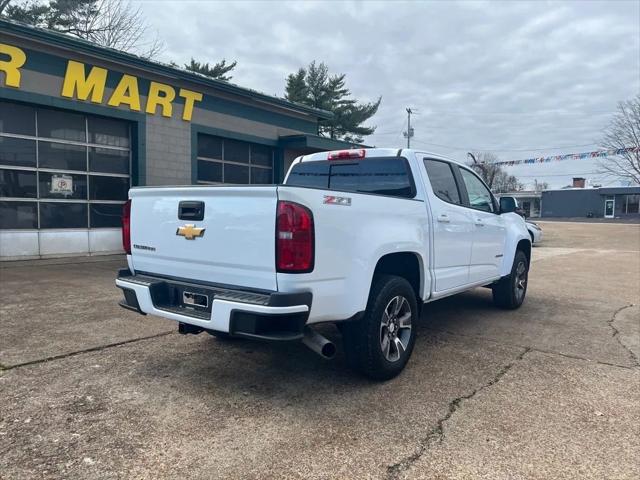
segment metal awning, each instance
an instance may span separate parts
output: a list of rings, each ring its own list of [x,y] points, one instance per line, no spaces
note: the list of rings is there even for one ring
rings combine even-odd
[[[320,136],[309,134],[300,134],[296,135],[279,136],[278,145],[283,148],[289,149],[293,149],[311,153],[320,151],[339,150],[357,148],[365,148],[367,146]]]
[[[598,193],[602,195],[631,194],[640,195],[640,186],[631,186],[629,187],[604,187],[598,188]]]

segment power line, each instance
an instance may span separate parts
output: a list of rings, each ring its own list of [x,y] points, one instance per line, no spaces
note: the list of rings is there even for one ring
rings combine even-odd
[[[442,130],[449,128],[444,126],[430,125],[425,125],[421,124],[421,127],[425,129],[433,130],[437,129]],[[388,130],[390,131],[379,132],[375,132],[371,135],[374,136],[395,135],[397,131]],[[403,129],[407,123],[405,118],[403,125]],[[413,113],[416,114],[416,110],[413,110]]]
[[[469,146],[465,147],[445,145],[414,140],[414,142],[430,146],[436,146],[453,150],[464,151],[496,152],[510,152],[533,151],[554,150],[572,148],[584,147],[598,145],[597,143],[592,143],[576,145],[551,146],[547,147],[535,147],[512,149],[483,149]]]
[[[587,175],[600,174],[603,172],[594,171],[590,172],[567,173],[555,174],[546,174],[530,175],[526,175],[512,174],[518,178],[529,178],[552,177],[562,177],[566,176]]]
[[[456,147],[439,144],[433,143],[423,142],[425,141],[414,140],[415,143],[417,143],[429,146],[436,146],[453,150],[460,150],[458,151],[470,150],[469,148],[461,147]]]
[[[377,133],[379,132],[374,132],[374,134],[372,134],[372,136],[375,135],[381,136],[386,135],[397,135],[398,132],[396,131],[386,131],[388,132],[383,132]],[[404,127],[404,122],[403,124],[403,129]]]
[[[526,112],[477,112],[467,111],[463,112],[455,111],[430,111],[425,114],[429,115],[433,114],[440,115],[474,116],[485,115],[550,115],[548,114],[556,115],[577,115],[581,116],[596,115],[602,115],[615,114],[617,111],[582,111],[584,112],[570,111],[565,112],[557,111],[548,111]]]
[[[379,136],[390,135],[401,136],[405,128],[406,122],[406,118],[404,118],[401,123],[400,127],[399,125],[400,131],[396,129],[382,132],[375,132],[370,136]]]
[[[397,134],[395,138],[399,140],[401,140],[404,132],[405,131],[405,127],[407,124],[406,118],[405,120],[403,120],[402,126],[400,132],[398,133]]]
[[[598,143],[589,143],[587,144],[573,145],[569,145],[546,147],[530,148],[508,149],[500,150],[502,149],[484,150],[478,149],[476,150],[485,151],[508,152],[535,151],[552,150],[559,149],[574,148],[591,146],[598,145]]]

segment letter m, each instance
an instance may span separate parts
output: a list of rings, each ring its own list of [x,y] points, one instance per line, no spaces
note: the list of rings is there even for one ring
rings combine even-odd
[[[86,100],[90,98],[91,102],[96,103],[102,103],[105,87],[107,75],[107,70],[99,67],[92,67],[88,75],[85,75],[85,64],[69,60],[67,66],[61,95],[70,98],[76,98],[79,100]]]

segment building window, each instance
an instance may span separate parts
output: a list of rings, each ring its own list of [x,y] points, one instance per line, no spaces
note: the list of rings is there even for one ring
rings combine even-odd
[[[120,227],[120,212],[130,185],[130,124],[124,121],[57,110],[42,108],[10,102],[0,101],[0,229],[114,228]]]
[[[622,203],[623,213],[628,214],[636,214],[640,213],[640,195],[624,195]]]
[[[6,201],[0,200],[0,229],[36,229],[38,225],[37,202],[11,201]]]
[[[207,135],[199,134],[198,139],[197,162],[197,184],[273,184],[273,175],[274,151],[268,146]]]

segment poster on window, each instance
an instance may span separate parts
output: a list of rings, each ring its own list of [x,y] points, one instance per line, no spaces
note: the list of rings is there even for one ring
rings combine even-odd
[[[71,176],[67,175],[53,175],[51,181],[51,188],[50,193],[54,194],[58,194],[69,195],[73,194],[73,180]]]

